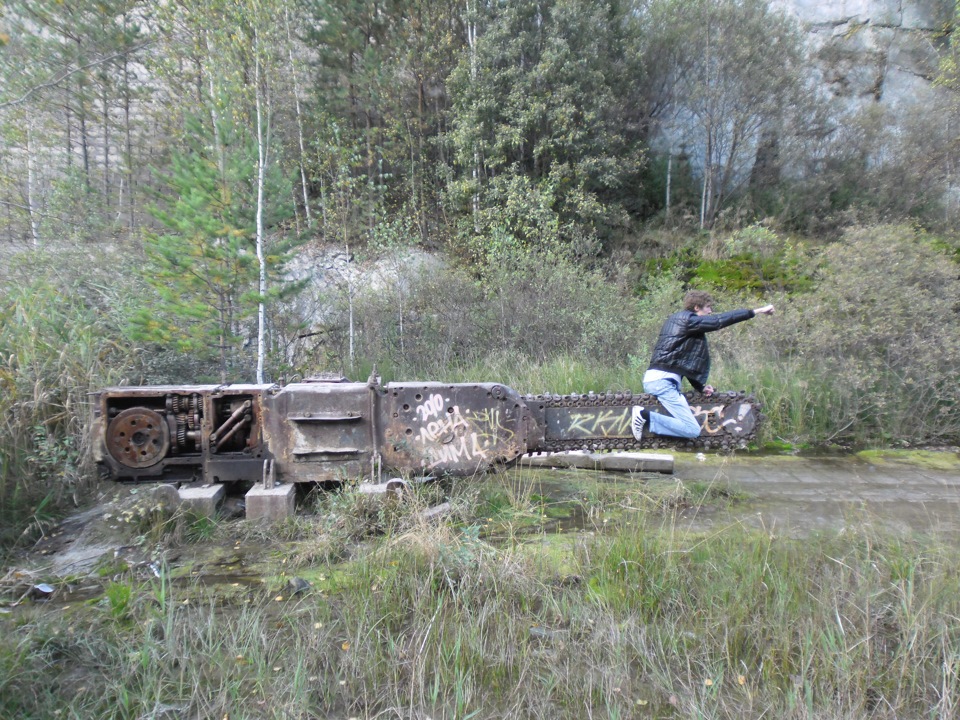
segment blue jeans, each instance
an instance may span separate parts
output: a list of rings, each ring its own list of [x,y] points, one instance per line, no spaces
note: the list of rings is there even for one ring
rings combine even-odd
[[[643,383],[644,391],[655,396],[670,415],[661,414],[651,411],[648,426],[651,432],[658,434],[686,438],[697,438],[701,433],[701,426],[694,416],[692,411],[686,399],[680,392],[679,383],[669,379],[661,379]]]

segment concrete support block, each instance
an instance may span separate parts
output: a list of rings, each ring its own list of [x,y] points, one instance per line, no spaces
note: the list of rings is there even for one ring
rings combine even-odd
[[[201,484],[195,483],[180,488],[178,492],[182,507],[196,515],[211,517],[215,516],[219,505],[225,497],[226,491],[224,484]]]
[[[256,483],[245,495],[246,517],[251,520],[267,519],[273,521],[282,519],[295,515],[295,483],[276,484],[271,488],[266,488],[263,483]]]
[[[541,453],[521,456],[520,461],[521,466],[544,468],[576,468],[597,469],[588,452],[569,451],[569,452]]]
[[[177,509],[181,503],[178,486],[174,484],[165,483],[155,486],[152,491],[153,499],[162,507],[171,512]]]
[[[607,453],[561,452],[523,456],[520,461],[522,465],[532,467],[567,468],[577,468],[595,470],[627,472],[656,472],[670,474],[674,473],[674,459],[673,455],[632,452]]]

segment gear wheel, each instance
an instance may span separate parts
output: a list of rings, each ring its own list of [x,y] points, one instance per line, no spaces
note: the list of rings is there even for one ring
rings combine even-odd
[[[153,466],[165,457],[170,447],[170,434],[167,424],[159,413],[149,408],[135,407],[122,411],[109,423],[106,436],[107,450],[116,461],[127,467],[139,469]]]

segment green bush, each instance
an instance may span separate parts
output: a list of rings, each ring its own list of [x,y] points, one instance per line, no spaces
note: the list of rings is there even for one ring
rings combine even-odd
[[[842,424],[850,423],[856,437],[920,443],[960,436],[960,392],[956,381],[960,367],[960,329],[955,321],[960,287],[956,265],[934,248],[930,236],[898,225],[853,229],[824,253],[825,264],[816,294],[797,309],[795,336],[789,340],[796,352],[823,375],[833,376],[836,385],[843,389]]]
[[[719,359],[714,371],[715,386],[729,379],[759,390],[775,435],[800,443],[909,444],[954,441],[960,436],[960,393],[955,382],[960,368],[960,331],[953,319],[960,290],[956,263],[928,235],[901,225],[853,229],[823,251],[813,291],[764,297],[777,305],[777,315],[719,333],[713,346]]]

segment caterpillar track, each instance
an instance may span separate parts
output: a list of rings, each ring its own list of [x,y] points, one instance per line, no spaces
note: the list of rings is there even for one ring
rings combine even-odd
[[[745,448],[756,439],[759,423],[762,418],[756,398],[744,392],[729,392],[715,393],[709,396],[691,392],[684,395],[702,426],[701,436],[691,440],[646,434],[639,440],[634,438],[630,429],[631,411],[634,406],[646,407],[655,412],[664,412],[654,396],[629,392],[578,395],[525,395],[523,401],[540,413],[546,431],[544,439],[537,451],[555,452],[577,450],[633,450],[671,448],[675,449],[732,451]]]
[[[288,482],[342,481],[383,473],[468,476],[513,462],[526,453],[578,450],[603,451],[665,448],[731,451],[753,443],[762,419],[756,399],[742,392],[686,395],[703,429],[694,441],[648,434],[637,440],[631,432],[631,413],[637,406],[664,413],[652,396],[632,392],[523,395],[501,384],[381,383],[375,377],[364,384],[328,376],[288,385],[203,385],[103,388],[94,398],[91,431],[95,457],[104,476],[123,481]]]

